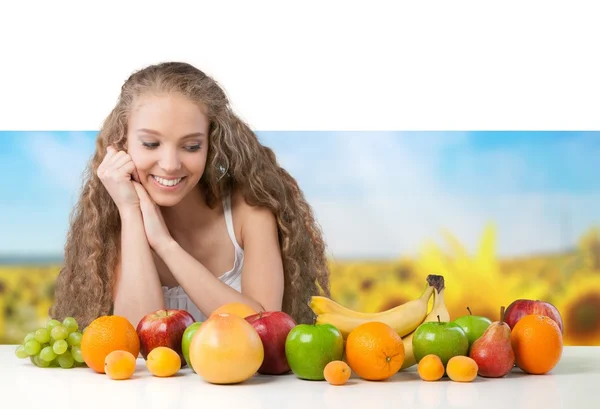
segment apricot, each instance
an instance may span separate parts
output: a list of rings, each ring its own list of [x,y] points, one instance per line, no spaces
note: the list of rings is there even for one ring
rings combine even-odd
[[[437,355],[433,354],[428,354],[421,359],[418,364],[417,370],[419,375],[422,380],[427,381],[436,381],[442,378],[445,371],[443,363]]]
[[[170,348],[162,346],[160,346],[151,350],[147,357],[146,365],[151,374],[158,377],[170,377],[177,373],[181,367],[181,360],[177,352]]]
[[[130,352],[122,350],[114,350],[105,357],[105,361],[104,370],[107,376],[115,380],[122,380],[129,379],[134,374],[136,367],[136,358]]]
[[[222,305],[216,309],[211,313],[211,316],[218,315],[224,313],[233,314],[238,316],[242,318],[245,318],[251,315],[259,313],[251,307],[246,304],[239,302],[233,302],[231,303],[227,303]]]
[[[453,356],[448,362],[446,368],[446,372],[448,376],[452,381],[461,382],[470,382],[474,380],[477,375],[478,371],[478,366],[476,362],[471,358],[467,356]]]
[[[343,361],[339,360],[335,360],[328,363],[324,368],[324,377],[327,382],[332,385],[338,386],[343,385],[348,381],[351,375],[351,369],[347,363]]]

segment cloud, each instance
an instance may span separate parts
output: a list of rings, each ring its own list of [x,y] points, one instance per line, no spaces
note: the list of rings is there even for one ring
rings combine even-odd
[[[0,212],[9,215],[6,221],[4,231],[9,233],[0,236],[0,255],[12,255],[61,254],[68,226],[69,215],[76,200],[82,183],[83,172],[94,149],[94,139],[92,135],[81,132],[26,132],[14,137],[16,150],[14,154],[16,168],[12,172],[22,172],[26,181],[18,190],[14,190],[9,199],[0,204]]]
[[[72,194],[76,194],[81,186],[84,171],[87,163],[94,151],[94,140],[91,135],[81,132],[57,133],[42,132],[29,135],[24,139],[25,150],[30,156],[34,164],[40,168],[40,174],[44,178],[42,183],[46,183],[52,186],[57,187]]]
[[[526,163],[528,157],[509,150],[477,152],[468,149],[467,133],[351,132],[326,133],[308,138],[304,135],[288,135],[284,144],[278,134],[270,138],[282,165],[297,178],[323,229],[329,249],[334,257],[396,257],[401,255],[414,256],[425,241],[434,240],[442,244],[440,230],[448,229],[471,251],[476,250],[482,232],[487,222],[494,222],[498,229],[498,254],[506,256],[558,250],[575,243],[581,233],[593,223],[600,224],[597,206],[600,201],[600,192],[574,193],[524,189],[520,183],[525,177],[541,181],[533,184],[544,186],[548,184],[543,168],[533,169]],[[8,229],[15,234],[0,244],[1,248],[13,251],[20,249],[47,251],[61,248],[66,227],[67,216],[81,186],[82,173],[94,149],[94,137],[86,133],[48,133],[32,133],[23,138],[24,150],[36,168],[37,182],[55,194],[53,208],[44,203],[44,210],[5,209],[4,214],[12,214],[15,221]],[[464,153],[453,167],[450,180],[444,175],[445,168],[441,164],[456,147]],[[569,152],[578,151],[574,145]]]
[[[473,191],[469,193],[453,191],[445,188],[442,177],[438,174],[439,164],[447,148],[464,142],[465,134],[439,135],[430,138],[426,133],[413,134],[389,133],[339,133],[329,137],[336,138],[336,151],[330,153],[331,160],[327,162],[318,160],[311,162],[311,175],[301,175],[310,192],[307,181],[319,180],[319,184],[328,186],[335,194],[312,193],[307,195],[323,228],[328,246],[334,257],[396,257],[402,255],[414,255],[425,241],[433,239],[439,242],[441,229],[448,229],[471,251],[475,251],[485,225],[492,221],[498,228],[498,251],[501,256],[560,250],[566,244],[572,244],[580,230],[588,226],[594,214],[588,213],[578,225],[572,223],[570,242],[565,244],[563,210],[566,205],[572,215],[580,209],[591,208],[591,203],[598,203],[598,198],[593,196],[581,197],[540,192],[522,193],[510,189],[504,194],[484,193]],[[511,170],[510,177],[500,174],[471,174],[471,178],[479,180],[475,185],[500,183],[505,187],[519,180],[527,170],[524,158],[504,153],[495,157]],[[351,189],[353,193],[341,192],[339,186]]]

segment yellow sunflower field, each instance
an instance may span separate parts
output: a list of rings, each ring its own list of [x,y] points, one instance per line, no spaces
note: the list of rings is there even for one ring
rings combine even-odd
[[[600,228],[590,229],[579,241],[578,247],[567,253],[536,255],[521,258],[501,259],[496,256],[496,230],[492,224],[482,231],[477,250],[470,254],[457,237],[447,231],[441,231],[438,240],[425,243],[415,257],[392,260],[330,260],[332,298],[345,306],[361,311],[376,312],[395,306],[417,297],[422,291],[427,274],[442,274],[445,278],[447,303],[452,318],[466,314],[468,306],[473,314],[486,316],[493,320],[498,320],[500,308],[519,298],[536,299],[551,302],[559,309],[565,325],[565,345],[600,345]],[[19,343],[26,333],[40,326],[47,318],[53,295],[53,284],[61,265],[25,266],[0,265],[0,343]]]

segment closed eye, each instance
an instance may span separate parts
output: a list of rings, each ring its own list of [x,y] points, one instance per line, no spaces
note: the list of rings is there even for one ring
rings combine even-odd
[[[157,147],[158,147],[159,144],[155,142],[154,143],[146,142],[142,142],[142,145],[147,148],[149,149],[153,149]]]
[[[201,146],[200,144],[195,144],[197,145],[189,145],[184,148],[190,152],[195,152],[199,150],[200,150]]]
[[[201,144],[195,144],[193,145],[188,145],[183,147],[186,151],[191,152],[196,152],[200,150],[201,146]],[[142,142],[142,144],[145,148],[150,149],[154,149],[158,147],[160,143],[156,142]]]

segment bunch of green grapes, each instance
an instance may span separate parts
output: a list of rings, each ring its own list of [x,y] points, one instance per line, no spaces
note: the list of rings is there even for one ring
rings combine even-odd
[[[45,328],[40,328],[33,332],[28,333],[25,337],[22,344],[18,346],[15,352],[16,356],[21,359],[30,358],[31,362],[38,367],[59,367],[67,369],[76,366],[84,364],[80,346],[82,337],[82,333],[76,320],[71,317],[66,317],[63,322],[53,319],[48,321]]]

